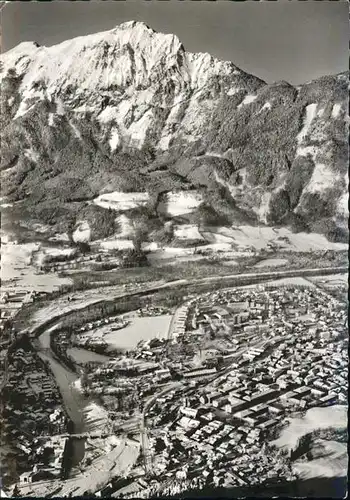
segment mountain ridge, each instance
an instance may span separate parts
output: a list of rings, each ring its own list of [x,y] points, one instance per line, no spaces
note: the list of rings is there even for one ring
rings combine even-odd
[[[205,53],[189,54],[175,35],[158,34],[144,23],[130,21],[106,32],[76,38],[48,48],[26,41],[2,55],[1,96],[3,196],[11,201],[22,200],[36,220],[65,226],[76,223],[85,208],[72,205],[90,200],[107,191],[149,191],[153,199],[175,190],[198,189],[204,191],[203,203],[211,207],[219,216],[225,215],[231,224],[243,212],[261,223],[295,225],[297,229],[316,231],[336,239],[347,239],[347,79],[345,73],[324,77],[296,87],[284,81],[270,84],[241,70],[231,62],[221,61]],[[61,215],[46,217],[52,199]]]

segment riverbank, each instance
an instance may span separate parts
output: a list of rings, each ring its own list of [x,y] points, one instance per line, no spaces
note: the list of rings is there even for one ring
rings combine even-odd
[[[91,398],[85,397],[81,389],[79,368],[75,371],[66,366],[61,360],[57,358],[51,348],[51,338],[57,328],[53,327],[43,331],[34,342],[35,347],[40,357],[47,362],[55,379],[61,394],[65,408],[71,422],[69,434],[78,434],[90,431],[99,430],[107,431],[107,420],[106,411]],[[71,467],[73,472],[80,465],[84,458],[86,439],[80,439],[70,438],[70,449],[72,454]],[[106,362],[110,358],[81,349],[73,348],[74,361],[79,365],[79,361],[93,361]]]
[[[57,361],[49,351],[44,353],[39,351],[38,354],[43,360],[47,362],[55,379],[62,397],[65,409],[71,422],[69,431],[71,435],[85,432],[83,409],[87,404],[87,402],[81,393],[76,389],[75,385],[78,375],[70,371]],[[81,439],[77,439],[71,438],[72,444],[72,467],[78,466],[84,457],[85,449],[85,441]]]

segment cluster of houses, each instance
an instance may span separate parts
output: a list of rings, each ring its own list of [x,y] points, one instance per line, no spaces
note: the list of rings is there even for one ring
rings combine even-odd
[[[195,390],[186,400],[186,404],[176,411],[179,399],[170,393],[158,400],[149,416],[155,426],[164,421],[165,413],[174,417],[162,427],[164,448],[160,455],[156,452],[155,441],[153,450],[157,473],[175,477],[176,466],[195,463],[197,474],[203,475],[209,484],[253,484],[252,470],[259,472],[259,481],[277,476],[290,477],[291,473],[288,462],[274,450],[270,450],[266,444],[283,426],[287,415],[294,411],[303,410],[315,406],[326,406],[340,403],[345,404],[347,400],[347,354],[346,311],[338,302],[318,290],[297,288],[240,292],[218,292],[208,296],[196,304],[190,323],[195,328],[202,322],[219,338],[217,321],[221,321],[221,330],[229,326],[233,335],[237,328],[232,328],[232,317],[240,310],[249,312],[240,323],[243,334],[237,335],[239,345],[255,339],[260,339],[259,346],[246,349],[223,375],[214,368],[210,370],[202,368],[191,370],[192,380],[190,391],[195,384]],[[225,464],[220,476],[220,463],[229,456],[233,464],[231,472]],[[218,307],[229,306],[231,314],[218,313]],[[264,324],[269,328],[259,329],[259,316],[264,317]],[[248,318],[254,329],[247,329],[244,325]],[[232,300],[241,299],[232,308]],[[213,467],[208,466],[210,456]],[[277,457],[275,464],[270,463]],[[255,337],[249,337],[255,331]]]
[[[62,470],[62,461],[67,438],[59,436],[51,436],[53,437],[37,438],[32,443],[28,443],[27,449],[31,450],[32,464],[31,470],[22,473],[19,477],[19,483],[22,485],[39,481],[45,481],[49,480],[60,479]],[[55,419],[55,412],[50,416],[52,421]]]
[[[2,472],[4,480],[11,472],[11,460],[16,460],[16,468],[20,481],[39,480],[43,473],[47,475],[50,468],[53,475],[60,473],[60,461],[63,455],[58,453],[59,445],[48,444],[49,436],[56,435],[66,432],[67,421],[66,416],[62,409],[61,396],[52,378],[48,376],[48,369],[32,348],[21,341],[18,346],[9,354],[8,375],[2,396],[4,402],[1,417],[1,439],[8,452],[2,459]],[[63,451],[64,444],[60,443]]]
[[[347,402],[347,333],[346,310],[338,301],[316,288],[296,287],[269,288],[260,286],[255,288],[217,291],[193,298],[177,309],[172,321],[168,338],[143,341],[127,355],[116,356],[104,364],[86,366],[83,385],[85,393],[98,397],[108,412],[116,430],[133,415],[137,415],[149,399],[164,388],[166,392],[155,399],[147,411],[147,420],[152,471],[157,478],[152,491],[163,491],[168,483],[173,488],[187,488],[189,484],[216,486],[244,486],[280,478],[293,479],[289,457],[279,452],[271,443],[285,424],[287,417],[293,412],[317,406],[325,406]],[[94,323],[86,326],[84,330],[99,326]],[[143,311],[147,315],[158,311]]]
[[[16,290],[12,288],[7,290],[3,288],[2,289],[0,301],[1,305],[0,309],[1,311],[0,316],[0,332],[2,332],[15,316],[24,304],[33,302],[38,293],[31,290]]]
[[[19,289],[12,287],[7,288],[2,286],[0,301],[0,359],[1,373],[4,377],[5,371],[5,365],[8,354],[8,350],[11,345],[16,339],[16,335],[13,329],[13,320],[25,304],[29,304],[46,294],[46,292],[40,292],[28,289]]]
[[[74,270],[92,268],[90,269],[97,270],[102,269],[107,266],[111,268],[118,267],[121,262],[120,258],[106,254],[96,253],[90,253],[92,254],[74,256],[74,255],[63,261],[53,260],[50,262],[44,262],[39,267],[39,271],[44,273],[53,272],[64,272]]]
[[[277,476],[291,477],[289,463],[274,450],[270,453],[265,444],[284,424],[286,416],[292,411],[341,403],[347,400],[347,362],[346,311],[337,302],[318,290],[291,287],[275,290],[252,290],[240,294],[240,300],[230,292],[210,294],[193,308],[184,308],[188,316],[179,318],[185,331],[180,333],[174,341],[181,342],[183,336],[191,334],[187,326],[197,329],[206,326],[219,338],[218,331],[228,328],[238,339],[230,353],[221,356],[225,363],[231,361],[229,373],[221,376],[218,369],[201,367],[184,370],[185,364],[178,360],[178,369],[182,366],[182,378],[191,387],[196,387],[196,392],[187,401],[188,405],[174,412],[178,406],[178,396],[175,391],[159,398],[149,417],[155,426],[164,421],[164,414],[173,415],[173,420],[163,426],[165,442],[172,451],[164,449],[160,455],[154,450],[156,471],[165,477],[177,477],[173,471],[184,464],[182,453],[190,459],[190,453],[193,449],[197,475],[200,471],[206,483],[214,484],[253,484],[252,467],[259,472],[259,481]],[[247,339],[260,338],[260,344],[245,350],[236,363],[232,362],[238,347],[246,343]],[[220,470],[220,461],[227,456],[234,458],[232,471],[228,471],[227,464]],[[212,470],[208,465],[208,453],[212,453]],[[225,304],[230,307],[228,315],[224,308]],[[275,466],[270,464],[276,457]],[[186,473],[186,480],[191,476]]]

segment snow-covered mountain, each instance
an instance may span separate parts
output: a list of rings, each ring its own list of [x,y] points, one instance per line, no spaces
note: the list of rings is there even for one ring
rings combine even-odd
[[[85,203],[106,192],[119,191],[149,192],[149,216],[152,220],[160,216],[156,209],[169,193],[196,189],[202,192],[202,208],[210,208],[212,216],[224,217],[232,224],[245,217],[252,221],[287,224],[324,233],[333,238],[345,238],[347,223],[347,133],[346,126],[348,85],[347,74],[325,77],[298,87],[282,82],[270,85],[236,67],[233,63],[218,60],[207,54],[188,53],[175,35],[156,33],[143,23],[130,21],[109,31],[73,39],[51,47],[41,47],[34,43],[22,43],[1,56],[1,143],[2,195],[12,201],[21,199],[33,218],[55,225],[72,225],[93,209]]]

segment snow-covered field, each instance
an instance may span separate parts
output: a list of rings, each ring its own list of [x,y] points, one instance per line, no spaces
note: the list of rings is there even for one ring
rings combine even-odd
[[[337,243],[328,241],[325,236],[317,233],[292,233],[288,236],[296,252],[297,251],[304,252],[318,250],[347,250],[348,246],[347,243]]]
[[[77,253],[77,249],[73,248],[65,248],[45,247],[40,245],[36,251],[35,256],[35,263],[37,266],[41,266],[44,264],[47,257],[73,257]]]
[[[73,241],[78,242],[85,242],[90,241],[91,235],[91,230],[89,225],[87,221],[83,221],[79,222],[72,236],[73,237]]]
[[[299,438],[308,433],[320,429],[324,429],[331,428],[341,430],[347,428],[347,406],[343,405],[338,405],[329,407],[313,408],[309,409],[304,417],[300,418],[292,418],[288,427],[283,430],[279,438],[273,442],[277,447],[292,450],[297,447]],[[311,451],[315,458],[309,461],[304,461],[300,460],[293,463],[293,471],[302,479],[308,479],[316,477],[342,477],[346,475],[348,462],[347,445],[336,441],[329,441],[317,439],[311,444]]]
[[[142,207],[148,202],[149,198],[148,193],[142,192],[135,192],[125,193],[116,191],[114,192],[102,194],[93,200],[93,203],[104,208],[109,208],[120,211],[123,211],[138,207]]]
[[[348,282],[348,275],[346,274],[335,274],[333,275],[317,276],[309,277],[310,281],[318,283],[323,283],[327,286],[335,286],[341,284],[347,284]]]
[[[134,247],[132,240],[123,238],[117,239],[119,238],[109,238],[111,239],[100,241],[99,243],[102,249],[105,250],[112,250],[114,249],[123,250],[135,248]]]
[[[298,286],[304,286],[313,288],[315,285],[306,279],[302,277],[292,277],[288,278],[284,278],[266,282],[266,285],[281,286],[293,285]]]
[[[260,250],[267,247],[268,243],[276,244],[288,251],[303,252],[317,250],[347,250],[347,243],[337,243],[329,242],[324,235],[316,233],[292,233],[288,228],[276,228],[265,226],[260,227],[248,226],[237,226],[239,227],[210,229],[215,231],[214,237],[221,241],[223,235],[234,244],[242,248],[253,248]],[[285,237],[285,241],[281,239]]]
[[[238,262],[234,260],[227,260],[229,261],[225,261],[224,260],[223,265],[228,266],[237,266],[238,264]]]
[[[224,245],[228,245],[230,246],[225,248],[231,248],[231,244],[233,243],[232,235],[230,235],[229,230],[230,229],[224,228],[212,228],[211,226],[210,231],[208,231],[202,230],[202,234],[206,240],[210,243],[214,243],[218,245],[222,244]]]
[[[195,252],[195,247],[177,247],[165,246],[154,251],[148,256],[150,263],[155,265],[169,262],[198,260],[206,257],[201,253],[216,254],[222,258],[233,260],[239,256],[254,255],[254,252],[269,248],[270,245],[287,252],[309,252],[317,250],[347,250],[347,243],[337,243],[329,242],[324,235],[313,233],[293,233],[286,228],[239,226],[230,228],[224,227],[207,227],[201,230],[200,234],[207,240],[208,244],[197,247]],[[273,266],[281,266],[287,264],[283,259],[264,260],[265,263],[259,263],[256,267]],[[195,233],[192,225],[188,225],[180,234],[191,240]]]
[[[221,227],[215,228],[210,226],[211,237],[218,242],[222,242],[222,238],[224,237],[226,242],[229,242],[240,248],[244,249],[253,248],[259,250],[266,247],[269,241],[278,237],[278,235],[273,228],[265,227],[237,226],[232,228]]]
[[[85,426],[87,431],[94,431],[109,432],[109,421],[108,412],[101,406],[93,402],[89,404],[84,408],[84,416]]]
[[[289,263],[287,259],[281,259],[275,258],[277,259],[270,258],[272,259],[266,259],[254,265],[253,267],[259,268],[268,267],[275,267],[284,266]]]
[[[44,274],[36,274],[35,268],[32,264],[33,254],[39,251],[40,247],[40,243],[15,244],[10,242],[4,244],[2,241],[1,250],[1,279],[3,283],[8,281],[13,280],[15,286],[19,288],[50,292],[56,289],[61,285],[70,284],[71,280],[68,278],[61,278],[52,273]],[[53,248],[50,252],[54,252]]]
[[[283,430],[279,438],[271,443],[279,447],[291,450],[295,449],[298,444],[298,439],[310,432],[320,429],[325,429],[331,427],[335,429],[343,429],[347,428],[347,406],[343,405],[337,405],[333,406],[310,408],[304,417],[300,418],[292,418],[288,427]]]
[[[115,331],[110,332],[110,326],[103,327],[99,329],[86,333],[85,336],[89,336],[92,338],[100,338],[109,345],[116,348],[129,350],[127,349],[135,348],[139,340],[148,340],[154,338],[163,338],[167,335],[172,315],[159,315],[161,316],[145,317],[135,317],[131,319],[131,323],[125,328]]]
[[[193,224],[185,224],[181,225],[178,225],[174,227],[174,235],[176,238],[183,239],[203,240],[204,239],[202,235],[200,233],[197,226]]]
[[[148,255],[148,260],[150,264],[155,266],[160,265],[176,265],[177,263],[203,260],[205,258],[203,255],[193,254],[193,249],[174,248],[172,253],[165,250],[158,250],[153,252]]]
[[[176,262],[180,262],[195,261],[204,259],[211,255],[219,255],[223,258],[229,259],[237,256],[237,252],[233,251],[230,243],[210,243],[212,244],[202,245],[199,247],[164,247],[151,252],[148,256],[149,262],[154,265],[161,264],[176,264]]]
[[[317,477],[344,477],[347,475],[348,465],[348,453],[347,444],[334,441],[319,440],[312,448],[312,452],[317,445],[317,451],[322,455],[309,461],[296,461],[293,465],[293,471],[302,479],[309,479]]]
[[[76,254],[76,249],[72,248],[62,248],[46,247],[42,247],[40,250],[40,254],[46,255],[54,257],[63,256],[72,256],[75,252]]]
[[[75,347],[72,347],[67,349],[67,354],[73,358],[75,362],[80,363],[96,362],[103,363],[107,362],[110,358],[101,354],[99,354],[89,350]]]
[[[55,235],[48,238],[49,241],[58,242],[68,242],[69,240],[68,234],[66,233],[56,233]]]
[[[177,259],[183,257],[191,258],[194,252],[193,248],[170,247],[164,247],[161,249],[159,249],[148,256],[149,261],[155,263],[160,260],[162,261],[176,258]]]
[[[341,111],[341,104],[339,103],[337,103],[333,105],[332,112],[332,116],[333,118],[337,118],[339,115]]]
[[[158,207],[158,211],[167,215],[174,216],[178,216],[190,213],[194,211],[203,201],[202,195],[196,190],[186,191],[173,192],[167,193],[163,202],[159,203]]]

